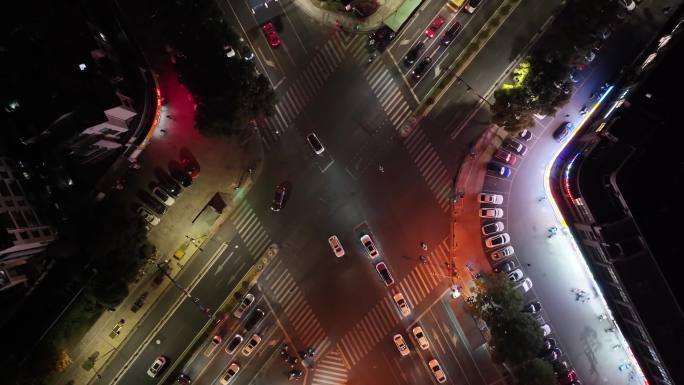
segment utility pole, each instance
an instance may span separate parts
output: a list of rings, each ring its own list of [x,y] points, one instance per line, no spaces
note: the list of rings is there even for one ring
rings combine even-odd
[[[197,297],[193,298],[186,288],[179,284],[167,271],[165,267],[167,266],[169,261],[168,259],[161,263],[157,263],[157,266],[162,273],[175,285],[178,290],[182,292],[185,296],[198,306],[198,308],[211,320],[213,316],[210,309],[204,306],[200,303],[200,299]]]

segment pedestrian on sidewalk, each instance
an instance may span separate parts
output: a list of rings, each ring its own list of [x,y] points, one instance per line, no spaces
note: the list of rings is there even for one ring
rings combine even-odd
[[[420,255],[419,260],[420,258],[421,263],[425,264],[427,263],[427,259],[424,255]]]
[[[672,7],[668,5],[668,6],[663,7],[663,14],[667,15],[668,14],[669,14],[672,9]]]

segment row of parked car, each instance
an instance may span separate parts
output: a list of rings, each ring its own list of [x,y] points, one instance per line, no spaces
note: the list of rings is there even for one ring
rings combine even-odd
[[[151,225],[156,225],[161,221],[160,217],[166,213],[169,207],[173,205],[181,193],[183,188],[186,188],[193,184],[193,179],[199,176],[199,165],[193,160],[182,158],[179,167],[170,167],[168,173],[161,169],[154,170],[158,181],[150,183],[150,189],[151,193],[143,190],[137,191],[137,196],[144,205],[137,206],[136,212],[146,222]]]
[[[504,222],[496,219],[504,218],[504,210],[500,207],[504,202],[504,196],[494,193],[483,192],[478,195],[478,202],[488,206],[480,208],[479,216],[488,221],[483,221],[481,229],[486,249],[493,250],[488,252],[495,272],[502,272],[507,274],[509,280],[515,284],[517,289],[526,294],[533,286],[532,280],[524,275],[521,269],[513,258],[515,251],[510,243],[511,239],[508,233],[504,232],[505,228]],[[561,359],[563,353],[555,339],[551,337],[552,329],[541,317],[542,306],[540,301],[535,300],[526,304],[522,310],[534,317],[538,321],[540,329],[544,337],[543,347],[539,354],[540,358],[551,364],[557,377],[562,385],[580,385],[576,373],[567,363]],[[502,147],[495,152],[494,159],[502,163],[490,162],[488,169],[500,176],[506,177],[510,176],[510,168],[501,164],[514,165],[517,161],[517,157],[526,155],[527,147],[520,141],[529,141],[532,137],[530,130],[522,130],[515,139],[509,138],[505,140]],[[568,134],[573,125],[566,122],[553,133],[554,138],[560,141]]]

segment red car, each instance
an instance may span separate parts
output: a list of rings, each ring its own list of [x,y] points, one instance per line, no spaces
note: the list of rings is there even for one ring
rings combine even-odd
[[[199,176],[200,172],[200,170],[199,166],[193,159],[183,158],[180,163],[189,176],[194,179]]]
[[[571,384],[577,380],[577,376],[575,371],[574,369],[570,369],[570,370],[563,374],[560,379],[561,379],[560,383],[563,385],[567,385]]]
[[[440,29],[445,22],[445,19],[440,15],[438,15],[433,21],[430,26],[425,30],[426,34],[429,38],[433,38],[438,30]]]
[[[272,23],[268,22],[262,26],[264,33],[271,47],[275,48],[279,46],[281,44],[281,40],[276,32],[274,27]]]

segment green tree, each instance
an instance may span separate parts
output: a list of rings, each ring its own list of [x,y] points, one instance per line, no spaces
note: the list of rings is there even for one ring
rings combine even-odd
[[[519,384],[532,385],[553,385],[557,384],[557,380],[554,374],[552,366],[548,363],[538,358],[534,358],[529,360],[522,365],[517,372],[517,376]]]
[[[494,92],[495,102],[491,107],[492,115],[492,122],[510,132],[516,132],[534,125],[532,102],[533,102],[532,96],[525,87],[520,87],[507,90],[501,89]]]
[[[255,71],[254,64],[236,57],[228,58],[225,53],[228,46],[237,48],[240,44],[237,35],[226,26],[215,3],[195,0],[181,2],[167,2],[162,5],[161,18],[175,61],[174,65],[180,81],[193,96],[196,104],[195,125],[203,133],[209,135],[223,134],[228,135],[239,133],[247,127],[247,122],[256,117],[272,115],[275,102],[275,95],[267,78]]]
[[[541,350],[543,342],[543,336],[540,330],[537,321],[528,314],[523,313],[518,310],[506,310],[498,313],[487,322],[490,328],[492,338],[489,342],[490,346],[506,361],[514,365],[519,365],[532,358]]]

